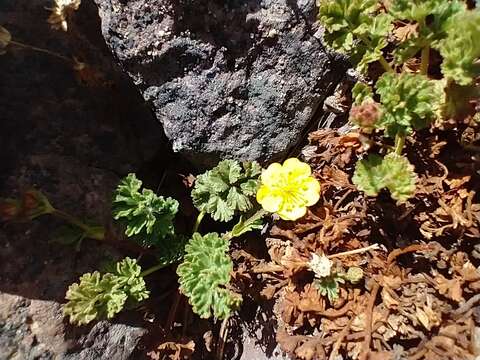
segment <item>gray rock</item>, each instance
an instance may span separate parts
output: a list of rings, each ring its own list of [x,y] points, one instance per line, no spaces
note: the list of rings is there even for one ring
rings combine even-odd
[[[115,65],[101,35],[96,5],[85,0],[69,26],[71,32],[65,33],[51,30],[46,20],[52,2],[48,0],[1,0],[0,5],[0,23],[11,32],[14,40],[54,51],[66,56],[77,56],[103,75],[105,81],[96,86],[80,84],[70,64],[55,57],[11,46],[0,59],[0,191],[0,197],[15,197],[19,191],[34,187],[46,193],[54,206],[97,223],[108,223],[111,219],[110,207],[112,191],[121,176],[144,166],[159,150],[165,152],[161,126],[146,107],[131,82]],[[99,269],[104,261],[126,256],[117,249],[85,240],[78,252],[72,247],[52,242],[55,232],[63,223],[48,217],[43,217],[35,221],[16,224],[0,224],[0,359],[22,360],[45,359],[129,359],[149,325],[138,312],[123,313],[131,316],[121,324],[105,322],[92,326],[74,328],[64,319],[61,307],[68,286],[77,280],[81,274]],[[157,167],[159,174],[164,169]]]
[[[103,34],[110,48],[141,91],[145,99],[151,103],[175,151],[185,154],[198,165],[209,165],[221,158],[230,158],[267,160],[281,157],[300,140],[303,131],[311,120],[314,113],[325,97],[342,78],[346,70],[346,61],[327,53],[315,33],[320,32],[315,22],[317,10],[314,0],[114,0],[95,0],[99,7]]]

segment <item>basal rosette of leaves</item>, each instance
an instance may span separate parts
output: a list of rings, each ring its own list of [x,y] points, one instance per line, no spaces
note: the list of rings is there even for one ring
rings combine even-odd
[[[446,25],[446,37],[442,40],[437,42],[434,46],[441,53],[443,60],[441,67],[442,73],[448,79],[452,80],[461,85],[471,85],[480,74],[480,10],[476,9],[457,13]]]
[[[253,206],[252,200],[257,190],[258,184],[258,178],[261,172],[261,166],[256,162],[245,162],[241,164],[233,160],[223,160],[214,168],[198,176],[191,194],[195,207],[200,211],[209,214],[214,220],[218,221],[227,222],[233,219],[234,215],[240,213],[250,210]]]
[[[112,211],[114,219],[122,221],[126,228],[125,234],[145,246],[161,245],[164,240],[174,236],[174,219],[179,207],[178,201],[169,197],[157,196],[152,190],[144,189],[140,192],[142,182],[136,178],[135,174],[129,174],[126,178],[122,179],[115,192],[112,207]]]
[[[392,198],[400,202],[404,202],[414,195],[415,191],[415,186],[417,179],[413,166],[406,157],[398,155],[395,153],[390,153],[383,158],[378,155],[374,154],[369,155],[368,157],[357,162],[354,174],[351,181],[362,191],[369,196],[376,196],[384,187],[390,191]]]
[[[234,293],[226,287],[230,281],[230,274],[233,269],[233,263],[228,254],[229,242],[226,238],[220,236],[216,233],[210,233],[202,236],[198,233],[194,233],[190,241],[185,248],[185,255],[183,263],[178,266],[177,271],[179,278],[180,288],[181,292],[187,296],[194,312],[202,318],[208,318],[213,316],[218,319],[226,319],[239,307],[242,301],[240,295]]]
[[[283,164],[277,163],[270,164],[267,169],[262,172],[261,179],[261,184],[256,196],[258,201],[266,211],[278,214],[283,220],[297,220],[305,215],[308,207],[317,203],[320,197],[320,183],[312,175],[311,169],[309,165],[295,158],[286,159]]]
[[[97,271],[91,273],[87,273],[81,276],[79,283],[75,283],[70,286],[67,291],[66,296],[67,303],[63,306],[64,315],[69,317],[70,323],[78,325],[85,325],[96,319],[108,318],[112,318],[126,306],[140,302],[148,297],[149,293],[146,289],[145,283],[141,273],[141,268],[134,260],[127,257],[116,264],[115,271],[103,274]]]
[[[377,0],[325,0],[320,2],[320,5],[318,18],[326,30],[324,38],[328,45],[337,51],[347,54],[351,57],[351,61],[357,66],[360,71],[365,71],[368,64],[379,60],[384,62],[382,50],[387,44],[386,35],[392,30],[392,17],[388,14],[379,12],[380,4]]]
[[[382,115],[376,123],[375,128],[384,130],[387,137],[393,137],[398,134],[403,136],[411,134],[412,130],[421,130],[440,117],[441,106],[444,102],[445,96],[442,82],[431,80],[424,75],[403,73],[399,75],[391,73],[385,73],[380,77],[376,83],[376,92],[379,96],[382,111]]]

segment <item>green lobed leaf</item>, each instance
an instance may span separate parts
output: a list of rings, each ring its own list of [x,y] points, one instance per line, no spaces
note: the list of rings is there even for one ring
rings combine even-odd
[[[230,274],[233,269],[233,263],[228,254],[229,244],[228,240],[219,236],[217,233],[210,233],[203,236],[196,232],[185,248],[185,255],[183,263],[178,266],[177,273],[179,276],[180,290],[187,296],[194,312],[202,318],[209,318],[213,315],[215,318],[222,319],[228,318],[232,312],[240,306],[242,298],[225,287],[230,283]]]
[[[410,38],[398,45],[394,52],[394,56],[396,63],[402,63],[416,54],[424,47],[435,43],[446,37],[446,25],[455,14],[465,11],[466,7],[464,2],[459,0],[447,1],[449,0],[418,0],[414,1],[408,0],[398,0],[393,2],[389,12],[398,20],[418,23],[418,33],[415,37]]]
[[[334,275],[317,279],[315,279],[313,283],[314,285],[322,296],[327,296],[327,297],[331,303],[338,299],[339,290],[340,284],[346,282],[343,278],[335,274]]]
[[[67,291],[66,296],[67,303],[63,306],[64,315],[69,317],[70,323],[80,325],[88,324],[95,319],[112,318],[124,308],[127,303],[137,303],[149,297],[149,293],[146,289],[144,279],[140,276],[141,272],[141,268],[134,260],[127,257],[116,264],[115,269],[112,273],[101,274],[97,271],[91,273],[87,273],[81,276],[79,283],[72,284]]]
[[[362,82],[357,82],[352,89],[352,93],[353,101],[355,105],[360,105],[366,101],[373,101],[373,93],[372,88],[368,85]]]
[[[386,188],[390,191],[392,198],[400,202],[404,202],[414,195],[415,191],[415,186],[417,178],[413,166],[406,157],[392,153],[387,155],[382,159],[380,156],[373,154],[357,162],[354,174],[351,181],[362,191],[369,196],[376,196],[382,189]]]
[[[241,164],[234,160],[223,160],[214,168],[197,177],[194,188],[191,193],[194,205],[198,210],[209,214],[215,221],[229,222],[236,213],[245,212],[251,209],[253,205],[252,198],[255,196],[258,185],[258,178],[261,172],[261,166],[256,162],[245,162]]]
[[[115,192],[112,208],[113,217],[117,220],[121,220],[126,226],[125,234],[133,238],[145,246],[158,245],[161,241],[174,234],[174,226],[173,222],[179,206],[178,201],[169,197],[157,196],[152,190],[146,189],[140,192],[142,182],[136,178],[135,174],[129,174],[126,178],[122,179]]]
[[[424,128],[439,117],[441,107],[444,101],[444,93],[442,83],[439,81],[429,79],[423,75],[403,73],[399,75],[391,73],[385,73],[378,80],[376,84],[376,91],[380,96],[380,102],[382,106],[382,115],[375,125],[376,128],[385,130],[385,135],[389,137],[393,137],[398,134],[402,135],[406,135],[411,133],[413,129],[418,130]]]
[[[446,31],[447,33],[446,38],[438,42],[433,46],[439,51],[443,58],[441,69],[444,76],[464,86],[472,84],[480,74],[480,10],[476,9],[462,12],[455,15],[448,23]]]
[[[382,55],[382,50],[387,44],[387,36],[392,28],[392,17],[388,14],[382,13],[378,13],[379,6],[379,2],[375,0],[325,0],[320,2],[319,15],[319,19],[326,31],[324,37],[327,44],[335,50],[346,54],[350,56],[352,62],[357,66],[360,71],[365,71],[368,64],[375,61],[379,60]]]

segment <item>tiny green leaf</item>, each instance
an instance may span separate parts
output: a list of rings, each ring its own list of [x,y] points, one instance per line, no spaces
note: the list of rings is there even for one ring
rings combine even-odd
[[[345,280],[341,277],[335,274],[327,277],[318,278],[314,280],[313,284],[318,290],[322,296],[327,296],[327,297],[331,303],[338,299],[339,289],[339,284],[345,283]]]
[[[415,185],[417,177],[414,171],[414,167],[410,163],[406,157],[400,156],[393,153],[386,155],[383,159],[379,156],[374,154],[370,155],[366,158],[357,162],[352,181],[359,189],[369,196],[376,196],[384,187],[390,191],[392,198],[400,202],[404,202],[409,198],[414,195],[415,189]]]
[[[261,167],[255,162],[246,162],[241,165],[236,161],[232,160],[223,160],[214,168],[198,176],[191,194],[194,204],[198,210],[209,214],[215,221],[229,222],[236,213],[246,212],[252,208],[252,199],[256,192],[258,185],[258,178],[261,172]]]
[[[364,103],[366,101],[373,101],[373,93],[372,88],[368,85],[362,82],[357,82],[352,89],[352,94],[353,100],[355,105],[360,105]]]
[[[231,313],[239,307],[241,302],[241,297],[226,288],[230,281],[230,274],[233,269],[233,263],[228,254],[229,243],[227,239],[221,237],[216,233],[210,233],[203,236],[196,232],[185,248],[185,255],[183,263],[178,266],[177,273],[179,276],[180,290],[187,296],[194,312],[202,318],[208,318],[212,316],[219,319],[224,319],[229,317]]]
[[[243,214],[239,220],[239,221],[232,229],[230,233],[231,238],[238,237],[244,234],[245,233],[256,230],[261,230],[263,227],[263,222],[262,217],[250,217],[246,218]]]

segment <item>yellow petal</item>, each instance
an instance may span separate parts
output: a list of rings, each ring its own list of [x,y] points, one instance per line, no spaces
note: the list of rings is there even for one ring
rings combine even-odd
[[[301,193],[301,197],[306,201],[305,206],[311,206],[315,204],[319,201],[320,197],[320,190],[321,186],[318,180],[310,176],[302,181],[301,188],[299,191]]]
[[[311,169],[309,165],[303,162],[302,162],[296,158],[290,158],[286,160],[285,160],[283,164],[283,167],[285,171],[289,173],[289,176],[297,178],[306,177],[311,175]]]
[[[261,175],[261,180],[262,184],[264,184],[268,186],[273,186],[277,184],[278,184],[279,180],[283,175],[283,169],[281,164],[277,163],[273,163],[268,166],[268,168],[263,171]]]
[[[280,208],[283,202],[283,198],[278,194],[272,192],[270,188],[267,186],[262,185],[257,192],[256,197],[258,203],[262,205],[263,209],[267,211],[272,213],[277,212]]]
[[[283,220],[289,220],[291,221],[296,220],[304,216],[306,213],[307,208],[304,205],[303,207],[283,208],[276,212]]]

